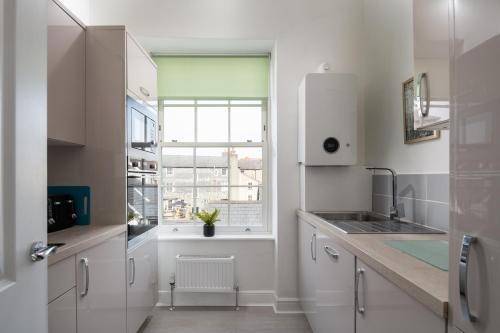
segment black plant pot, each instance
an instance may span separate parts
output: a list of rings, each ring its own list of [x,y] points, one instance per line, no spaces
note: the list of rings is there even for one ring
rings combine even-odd
[[[215,225],[212,225],[204,224],[203,229],[203,233],[205,237],[213,237],[215,232]]]

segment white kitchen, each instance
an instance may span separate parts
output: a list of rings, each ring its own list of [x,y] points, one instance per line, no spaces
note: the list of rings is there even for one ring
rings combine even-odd
[[[500,234],[496,207],[500,186],[498,181],[500,129],[498,68],[500,2],[492,0],[232,0],[0,0],[0,96],[1,100],[0,135],[0,332],[58,333],[215,332],[364,333],[492,333],[498,331]]]

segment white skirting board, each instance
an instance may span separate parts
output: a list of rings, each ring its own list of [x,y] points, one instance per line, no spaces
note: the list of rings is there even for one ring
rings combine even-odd
[[[277,298],[273,290],[249,290],[247,291],[240,291],[239,302],[239,306],[273,306],[275,313],[303,313],[297,298]],[[175,292],[174,290],[175,306],[234,306],[234,294],[225,292],[223,293],[215,293]],[[170,306],[170,290],[160,290],[157,306]]]

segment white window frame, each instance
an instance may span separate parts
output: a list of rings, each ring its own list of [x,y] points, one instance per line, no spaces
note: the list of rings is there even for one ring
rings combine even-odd
[[[270,151],[268,134],[269,122],[270,117],[268,112],[269,108],[269,98],[230,98],[226,97],[214,98],[186,97],[184,98],[171,98],[159,99],[158,103],[159,119],[159,151],[161,171],[163,168],[163,148],[240,148],[245,147],[262,149],[262,199],[262,226],[241,226],[233,225],[217,226],[217,234],[271,234],[272,228],[269,210],[271,206],[270,201],[269,155]],[[164,141],[163,127],[164,121],[164,108],[169,106],[174,107],[193,107],[195,112],[194,116],[195,136],[196,138],[198,124],[197,109],[200,107],[228,107],[228,142],[195,142],[173,142],[168,142]],[[254,107],[259,105],[262,109],[262,142],[231,142],[231,107]],[[199,233],[202,222],[194,220],[191,223],[184,220],[170,220],[167,222],[163,221],[163,189],[167,186],[163,184],[163,179],[160,179],[159,192],[159,204],[160,227],[167,232],[172,232],[184,234],[190,234]],[[228,187],[228,219],[230,212],[230,189],[235,187],[248,188],[248,185],[236,186],[230,184],[230,176],[227,169],[228,181],[228,186],[214,186],[216,187]],[[165,100],[193,100],[194,104],[166,104]],[[201,104],[197,101],[211,101],[222,100],[229,102],[226,104]],[[240,101],[261,101],[261,104],[231,104],[231,101]],[[193,181],[193,189],[213,186],[196,185],[196,175]],[[193,167],[195,173],[196,171],[196,154],[193,155]],[[160,172],[160,178],[163,178],[163,172]]]

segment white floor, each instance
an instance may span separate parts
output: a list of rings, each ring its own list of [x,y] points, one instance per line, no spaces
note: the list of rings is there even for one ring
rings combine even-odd
[[[159,307],[154,310],[152,318],[144,328],[142,333],[247,333],[310,333],[311,331],[304,314],[275,314],[271,307],[242,307],[239,311],[235,311],[231,308],[195,307],[179,307],[173,311],[169,311],[167,307]]]

